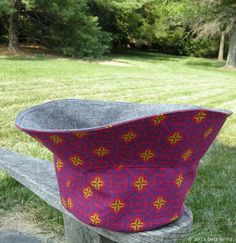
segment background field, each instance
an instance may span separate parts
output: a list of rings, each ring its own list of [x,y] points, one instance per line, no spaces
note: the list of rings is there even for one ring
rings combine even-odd
[[[40,55],[32,56],[0,56],[0,146],[19,152],[44,159],[52,159],[52,155],[35,141],[15,128],[14,121],[17,113],[25,108],[54,99],[69,98],[74,98],[125,101],[147,103],[185,103],[232,110],[236,114],[236,71],[225,71],[222,67],[224,63],[206,59],[169,56],[156,54],[128,53],[121,55],[108,56],[106,60],[101,62],[96,61],[92,62],[74,59],[58,58]],[[187,206],[193,210],[194,219],[192,237],[230,237],[235,240],[236,234],[236,212],[235,208],[236,202],[236,119],[234,114],[228,120],[213,146],[204,158],[200,167],[196,181],[187,200]],[[0,173],[0,217],[4,217],[13,212],[24,214],[26,218],[31,218],[47,233],[52,231],[62,235],[63,231],[61,214],[44,203],[30,192],[5,174]]]

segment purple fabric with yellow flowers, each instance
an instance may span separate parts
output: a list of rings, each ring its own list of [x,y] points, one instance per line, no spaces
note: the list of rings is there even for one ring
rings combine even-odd
[[[230,112],[216,111],[196,107],[192,109],[170,111],[112,123],[95,127],[86,127],[71,129],[45,129],[46,125],[41,129],[24,125],[23,118],[27,119],[27,114],[32,114],[33,109],[27,113],[21,113],[16,124],[19,128],[33,137],[53,152],[55,165],[62,205],[84,223],[115,231],[128,232],[144,231],[158,228],[179,218],[183,212],[183,204],[194,180],[200,159],[206,152],[218,133]]]

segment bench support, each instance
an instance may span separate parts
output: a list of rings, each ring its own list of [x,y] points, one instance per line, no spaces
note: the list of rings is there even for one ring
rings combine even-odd
[[[67,243],[113,243],[115,242],[105,238],[94,231],[93,231],[87,227],[80,224],[75,220],[65,214],[63,214],[64,224],[64,226],[66,234]]]

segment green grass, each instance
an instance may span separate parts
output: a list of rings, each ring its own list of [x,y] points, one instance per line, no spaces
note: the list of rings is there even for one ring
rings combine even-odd
[[[186,103],[210,107],[230,109],[236,113],[236,72],[223,70],[223,63],[212,60],[152,54],[132,53],[128,53],[121,55],[115,55],[106,57],[110,60],[118,62],[127,66],[120,66],[102,65],[98,63],[73,59],[49,58],[43,56],[29,57],[24,56],[14,57],[0,57],[0,146],[19,152],[44,159],[52,159],[52,155],[35,141],[15,128],[14,121],[17,113],[25,108],[54,99],[74,97],[85,99],[111,100],[150,103]],[[213,146],[205,157],[198,171],[197,178],[187,200],[187,206],[193,210],[194,219],[192,237],[230,237],[235,240],[236,234],[236,156],[236,119],[233,114],[228,120]],[[60,232],[62,228],[62,217],[57,211],[48,206],[25,188],[4,174],[0,176],[0,213],[5,214],[12,210],[22,211],[49,230]]]

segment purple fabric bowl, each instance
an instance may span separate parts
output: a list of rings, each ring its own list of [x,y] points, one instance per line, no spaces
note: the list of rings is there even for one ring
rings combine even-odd
[[[115,231],[128,232],[144,231],[158,228],[179,218],[183,212],[183,207],[186,196],[192,185],[195,177],[199,161],[206,152],[231,112],[223,110],[207,109],[201,107],[189,105],[163,105],[141,104],[118,102],[108,102],[73,99],[64,99],[50,102],[27,109],[18,115],[16,121],[16,126],[40,142],[54,154],[54,160],[62,205],[79,219],[87,224]]]

